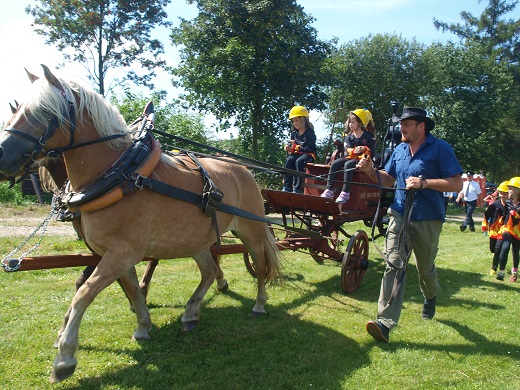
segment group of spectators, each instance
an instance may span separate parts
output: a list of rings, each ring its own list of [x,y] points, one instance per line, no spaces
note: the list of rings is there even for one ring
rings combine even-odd
[[[510,250],[512,250],[513,264],[511,271],[510,282],[516,282],[518,277],[518,273],[520,246],[520,177],[514,177],[509,180],[502,182],[497,188],[496,192],[487,198],[489,204],[484,213],[484,219],[482,223],[482,230],[488,234],[491,254],[493,252],[493,257],[490,275],[495,276],[497,280],[504,280],[507,261]]]

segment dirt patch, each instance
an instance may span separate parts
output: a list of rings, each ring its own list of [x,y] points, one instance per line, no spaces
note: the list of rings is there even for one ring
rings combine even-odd
[[[0,237],[27,237],[43,222],[50,212],[50,206],[40,206],[12,207],[4,205],[0,208]],[[70,222],[66,222],[56,221],[54,215],[49,221],[45,231],[47,235],[56,236],[77,236]],[[41,230],[37,233],[40,234]]]

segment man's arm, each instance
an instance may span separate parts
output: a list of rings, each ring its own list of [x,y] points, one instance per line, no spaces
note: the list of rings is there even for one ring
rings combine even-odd
[[[448,178],[430,179],[423,179],[423,187],[421,188],[426,188],[443,192],[448,191],[458,192],[461,193],[463,186],[463,180],[460,174],[458,174]],[[414,186],[414,188],[420,188],[415,186]]]
[[[377,176],[379,171],[380,185],[390,187],[395,183],[396,179],[390,175],[385,171],[381,170],[377,170],[373,165],[371,157],[366,157],[360,160],[356,166],[358,170],[367,174],[373,181],[378,182]]]

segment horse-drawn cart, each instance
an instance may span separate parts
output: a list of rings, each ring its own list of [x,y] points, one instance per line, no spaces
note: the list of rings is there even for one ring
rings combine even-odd
[[[348,294],[353,293],[359,286],[368,267],[369,241],[384,234],[386,210],[394,193],[388,190],[379,190],[366,175],[354,172],[354,182],[351,187],[351,199],[344,204],[336,204],[333,199],[323,198],[319,196],[325,187],[324,177],[328,174],[330,165],[308,164],[303,194],[291,193],[268,189],[260,190],[265,201],[266,212],[281,220],[281,226],[272,223],[271,229],[277,238],[276,243],[280,250],[308,251],[311,257],[318,263],[329,260],[341,263],[341,290]],[[4,270],[15,270],[19,271],[82,266],[96,266],[102,257],[95,254],[69,254],[65,255],[25,257],[17,265],[17,258],[4,264]],[[245,246],[240,243],[226,243],[212,246],[211,251],[214,256],[242,253],[245,265],[250,274],[256,277],[256,271]],[[368,228],[373,228],[374,220],[377,233],[371,237],[362,229],[350,234],[344,226],[350,222],[363,221]],[[142,285],[148,285],[158,260],[147,258],[143,260],[155,261],[150,273],[146,272]],[[349,239],[346,248],[343,244],[345,239]]]
[[[320,196],[330,167],[316,164],[308,166],[304,195],[264,189],[260,195],[254,176],[242,164],[228,157],[198,156],[188,151],[180,155],[164,152],[153,136],[155,116],[151,102],[146,106],[142,116],[129,128],[117,111],[98,94],[75,83],[58,78],[43,64],[43,78],[27,72],[34,89],[29,102],[12,107],[13,116],[0,136],[0,171],[8,177],[15,177],[31,168],[34,161],[63,155],[69,180],[57,197],[58,209],[67,215],[81,214],[73,222],[76,232],[82,237],[93,254],[27,258],[29,251],[17,258],[8,254],[1,264],[6,271],[89,265],[91,274],[84,273],[76,283],[77,289],[57,338],[58,353],[53,365],[50,382],[58,382],[72,375],[77,365],[78,331],[85,311],[100,292],[116,280],[120,282],[135,312],[137,324],[133,337],[138,340],[148,340],[152,326],[151,317],[135,272],[135,264],[149,259],[146,277],[151,277],[158,259],[194,258],[201,275],[200,282],[188,301],[181,320],[182,330],[188,331],[196,327],[200,319],[202,299],[215,280],[220,291],[228,287],[218,260],[220,254],[243,253],[249,270],[256,274],[256,300],[251,315],[255,317],[266,314],[265,305],[268,298],[265,285],[281,276],[280,256],[275,247],[285,250],[307,249],[315,260],[329,259],[342,262],[341,287],[347,293],[356,291],[368,266],[368,235],[360,230],[350,236],[342,227],[347,223],[361,220],[381,234],[384,230],[384,215],[392,195],[362,174],[354,172],[350,199],[342,206]],[[219,237],[230,230],[243,244],[228,244]],[[282,223],[264,217],[265,208],[281,214]],[[342,252],[340,234],[350,238],[346,251]],[[274,228],[281,225],[283,234],[273,234]]]

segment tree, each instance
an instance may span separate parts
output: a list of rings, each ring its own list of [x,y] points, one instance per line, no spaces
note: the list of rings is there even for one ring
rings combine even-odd
[[[487,151],[482,154],[466,153],[467,163],[472,164],[481,163],[489,173],[499,180],[505,179],[517,173],[520,166],[520,158],[516,152],[520,144],[520,19],[508,19],[507,15],[517,7],[519,1],[489,0],[488,4],[479,18],[467,12],[460,13],[464,23],[446,23],[434,19],[434,25],[439,29],[453,33],[460,38],[465,49],[461,52],[466,59],[462,72],[467,72],[457,90],[457,95],[469,109],[459,113],[461,117],[451,117],[451,121],[474,123],[473,133],[465,132],[466,142],[475,143]],[[481,135],[477,129],[486,129],[486,135]],[[469,81],[469,75],[478,79]],[[451,57],[451,62],[459,62],[455,58]],[[452,69],[451,76],[453,76],[457,69]],[[452,96],[445,96],[448,102]]]
[[[520,52],[520,20],[505,19],[505,15],[513,11],[520,2],[516,0],[490,0],[483,13],[477,18],[467,11],[463,11],[460,15],[465,23],[448,23],[440,21],[434,18],[434,26],[444,32],[447,31],[454,34],[463,40],[477,44],[483,47],[484,51],[490,54],[493,53],[497,62],[504,61],[512,63],[518,64]]]
[[[149,98],[140,95],[136,95],[128,91],[121,100],[112,95],[111,101],[119,110],[129,125],[131,123],[141,115],[145,106],[151,99],[154,103],[155,113],[154,125],[157,130],[206,145],[213,145],[215,142],[205,128],[203,115],[189,113],[172,104],[163,104],[163,96],[159,93],[155,93]],[[164,150],[179,149],[187,149],[207,153],[206,149],[183,143],[155,133],[154,137],[159,140]]]
[[[356,108],[366,108],[370,110],[375,120],[379,142],[385,134],[387,119],[392,116],[390,101],[399,101],[411,105],[418,104],[427,84],[425,76],[426,68],[422,60],[422,53],[425,47],[414,40],[408,41],[396,35],[378,34],[349,42],[343,45],[327,59],[327,70],[332,76],[332,85],[329,104],[332,109],[327,116],[329,122],[333,122],[336,116],[338,136],[343,132],[343,124],[350,111]]]
[[[434,134],[450,143],[453,147],[462,166],[478,172],[482,170],[493,178],[506,178],[513,175],[520,166],[520,156],[515,151],[520,145],[520,138],[515,130],[514,119],[508,115],[512,106],[511,88],[513,84],[513,79],[505,64],[498,64],[487,56],[482,47],[476,44],[448,44],[433,44],[424,52],[424,60],[430,64],[428,75],[431,86],[424,98],[436,122]]]
[[[46,43],[57,47],[63,53],[66,60],[81,63],[88,73],[89,79],[97,85],[100,94],[104,95],[108,91],[105,85],[108,70],[124,69],[127,75],[115,82],[123,83],[127,80],[153,88],[152,80],[155,75],[154,68],[167,65],[160,57],[164,50],[161,42],[150,37],[152,29],[157,26],[169,27],[171,23],[166,20],[167,15],[163,9],[171,0],[41,0],[39,5],[28,6],[25,11],[35,18],[34,23],[35,31],[46,38]],[[134,70],[127,70],[136,62],[146,71],[139,76]]]
[[[189,0],[190,3],[197,3],[199,15],[192,22],[182,19],[179,27],[174,29],[171,36],[173,44],[181,45],[181,64],[171,72],[188,93],[183,98],[203,112],[210,112],[216,115],[223,129],[229,128],[232,123],[238,128],[244,154],[274,162],[280,162],[280,142],[287,125],[287,113],[294,104],[301,104],[310,109],[323,109],[326,97],[323,86],[327,81],[322,69],[325,58],[332,50],[331,44],[317,39],[317,31],[311,27],[312,20],[294,0]]]

